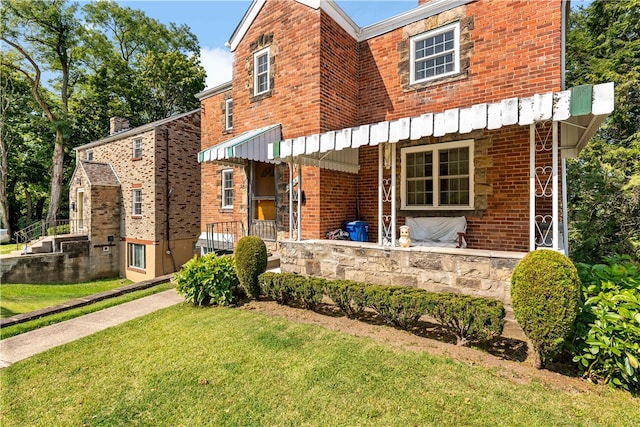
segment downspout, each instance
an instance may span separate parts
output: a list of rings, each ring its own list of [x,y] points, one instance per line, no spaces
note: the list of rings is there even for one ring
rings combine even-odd
[[[566,41],[568,26],[568,22],[570,11],[570,0],[562,0],[561,5],[561,90],[565,90],[565,85],[566,63],[565,59],[566,51]]]
[[[166,156],[165,181],[165,210],[166,218],[165,223],[166,231],[165,229],[166,237],[166,253],[170,258],[172,263],[173,273],[177,271],[175,260],[172,252],[170,246],[170,197],[172,190],[169,184],[169,163],[170,165],[168,129],[161,129],[165,140]]]

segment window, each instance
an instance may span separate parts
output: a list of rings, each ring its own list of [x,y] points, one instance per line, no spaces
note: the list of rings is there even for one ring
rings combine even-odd
[[[270,84],[269,80],[270,76],[270,71],[269,48],[266,48],[259,51],[254,54],[254,95],[258,95],[270,91]]]
[[[88,150],[86,153],[86,160],[89,161],[93,161],[93,150]]]
[[[229,130],[233,128],[233,116],[232,112],[233,108],[233,104],[232,99],[227,99],[225,102],[225,130]]]
[[[142,138],[138,138],[133,140],[132,147],[132,158],[135,159],[141,159],[142,157]]]
[[[133,189],[132,192],[132,216],[141,216],[142,214],[142,190],[140,189]]]
[[[410,63],[411,67],[411,84],[418,83],[449,75],[459,73],[459,23],[454,23],[411,38],[410,41],[411,59]]]
[[[402,160],[401,201],[402,209],[468,209],[473,208],[473,140],[465,140],[456,142],[404,148],[401,151]]]
[[[145,251],[145,245],[141,244],[128,243],[128,266],[133,268],[144,269],[146,268]]]
[[[234,196],[233,189],[233,170],[227,169],[222,171],[222,209],[233,209],[233,200]]]

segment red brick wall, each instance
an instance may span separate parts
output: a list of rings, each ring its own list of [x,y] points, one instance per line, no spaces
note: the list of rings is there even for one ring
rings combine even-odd
[[[548,1],[519,1],[488,0],[473,2],[424,21],[412,24],[361,43],[360,124],[416,115],[427,112],[439,112],[449,108],[470,106],[478,103],[493,102],[512,97],[521,97],[561,89],[561,4],[560,0]],[[399,67],[401,52],[407,52],[409,35],[418,34],[429,28],[434,28],[456,21],[464,22],[466,28],[461,28],[461,50],[469,51],[469,62],[466,76],[437,80],[419,89],[403,88]]]

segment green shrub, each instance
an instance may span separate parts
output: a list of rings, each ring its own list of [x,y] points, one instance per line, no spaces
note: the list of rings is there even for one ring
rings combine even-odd
[[[238,244],[235,250],[236,270],[241,286],[249,297],[256,298],[260,295],[260,287],[258,281],[258,276],[265,272],[267,264],[267,252],[265,243],[258,236],[245,236],[239,240]]]
[[[431,302],[427,291],[420,289],[403,287],[376,285],[370,285],[364,290],[366,305],[374,310],[387,322],[404,329],[409,329],[413,327],[427,310]]]
[[[578,270],[582,283],[582,291],[584,302],[577,318],[574,338],[570,349],[583,374],[594,380],[600,379],[607,383],[629,390],[640,391],[640,368],[638,359],[640,354],[640,271],[637,265],[633,264],[628,257],[608,257],[608,265],[596,265],[578,264]]]
[[[291,277],[289,276],[294,274],[292,273],[282,273],[267,272],[259,275],[259,286],[261,294],[273,299],[279,303],[285,305],[290,303],[293,299],[292,290],[290,284]]]
[[[471,339],[487,340],[500,335],[503,329],[505,312],[503,304],[499,301],[465,295],[449,293],[431,294],[431,302],[428,306],[428,313],[455,335],[457,339],[457,345],[464,345]]]
[[[217,257],[212,253],[200,257],[195,257],[183,265],[180,271],[175,274],[173,280],[176,285],[176,289],[188,302],[198,306],[209,305],[227,305],[232,303],[238,287],[238,281],[232,256]]]
[[[296,275],[297,277],[291,279],[291,291],[293,299],[298,303],[307,309],[311,310],[315,310],[322,300],[323,297],[326,280],[322,278],[302,276]]]
[[[370,285],[347,280],[335,280],[331,281],[327,281],[325,287],[325,291],[327,295],[344,313],[349,319],[358,319],[366,307],[365,288]]]
[[[68,224],[64,225],[60,225],[53,227],[51,227],[47,228],[47,236],[56,236],[70,233],[70,226],[71,225]]]
[[[513,308],[516,319],[533,345],[536,367],[541,368],[547,360],[559,352],[565,339],[569,336],[578,311],[580,300],[580,282],[576,269],[568,258],[557,252],[550,250],[537,250],[528,253],[516,266],[513,272],[511,280],[511,295]]]

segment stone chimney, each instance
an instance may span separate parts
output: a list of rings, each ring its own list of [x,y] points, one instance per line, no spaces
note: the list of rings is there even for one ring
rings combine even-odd
[[[119,117],[111,117],[110,120],[110,135],[113,135],[119,132],[130,129],[129,128],[129,120],[125,118]]]

